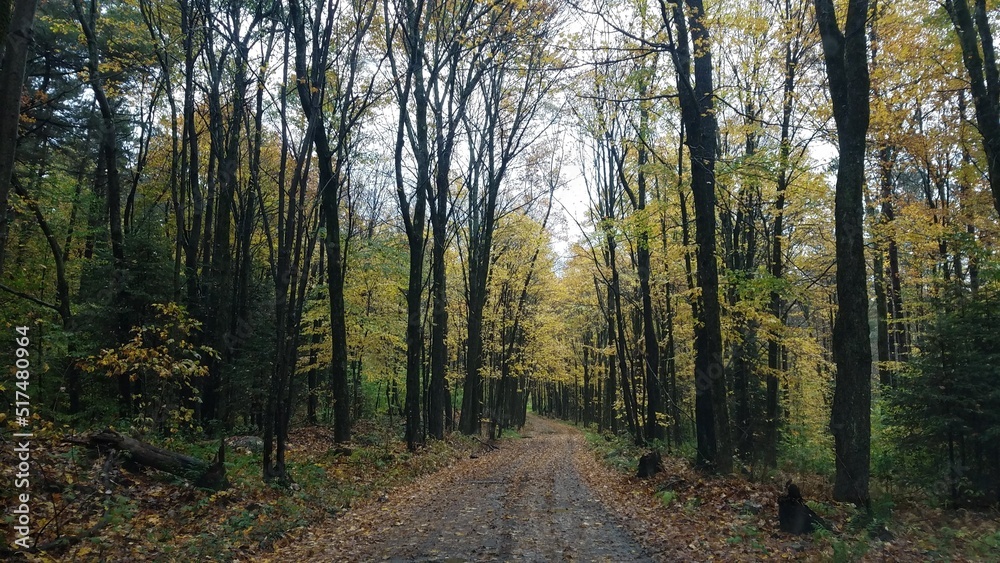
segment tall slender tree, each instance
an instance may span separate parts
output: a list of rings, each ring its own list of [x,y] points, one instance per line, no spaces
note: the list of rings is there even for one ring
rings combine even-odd
[[[467,258],[467,348],[464,393],[476,395],[481,392],[483,359],[483,318],[493,254],[493,237],[499,215],[504,212],[500,191],[515,160],[535,138],[536,132],[532,125],[558,74],[546,66],[551,54],[549,43],[557,10],[545,2],[521,10],[514,10],[505,24],[491,40],[492,59],[497,63],[488,68],[478,87],[477,106],[481,111],[464,116],[466,135],[469,140],[470,154],[468,162],[465,223]],[[471,412],[469,417],[463,417],[463,431],[474,432],[479,428]],[[476,405],[469,402],[466,406],[476,409]]]
[[[400,0],[394,4],[387,0],[383,3],[385,14],[384,21],[390,66],[399,111],[394,149],[394,171],[396,191],[407,239],[409,254],[409,276],[406,294],[407,307],[405,405],[406,439],[409,450],[414,450],[420,439],[421,412],[420,407],[420,376],[423,336],[421,313],[426,237],[427,194],[430,190],[431,175],[429,126],[428,117],[429,95],[425,81],[424,59],[428,41],[426,29],[429,9],[423,0]],[[410,195],[406,189],[407,173],[403,163],[406,145],[409,144],[415,161],[414,188]],[[397,44],[401,50],[398,54],[394,48]]]
[[[695,337],[696,428],[699,464],[727,474],[732,469],[732,448],[726,391],[725,369],[722,354],[721,315],[718,266],[715,258],[716,244],[716,222],[715,167],[718,128],[714,111],[713,69],[710,39],[703,2],[699,0],[686,0],[685,4],[670,4],[661,0],[661,13],[668,30],[673,26],[671,55],[677,77],[677,87],[689,155],[691,187],[694,201],[697,278],[700,295],[698,301]]]
[[[834,0],[815,0],[816,17],[822,41],[828,84],[833,105],[839,153],[835,196],[837,311],[833,334],[833,349],[837,370],[831,417],[831,428],[835,442],[836,464],[835,499],[869,505],[871,369],[872,358],[868,317],[867,281],[863,239],[864,171],[866,140],[869,123],[869,78],[866,28],[868,0],[849,0],[844,29],[839,28]]]
[[[347,353],[347,335],[344,291],[347,268],[348,241],[341,227],[341,203],[348,185],[349,159],[353,154],[361,118],[377,98],[372,77],[367,80],[361,74],[366,36],[374,20],[376,4],[362,2],[340,3],[320,0],[314,7],[309,37],[306,32],[306,11],[297,0],[289,2],[289,16],[292,23],[295,43],[295,70],[297,77],[297,91],[303,112],[309,122],[315,122],[312,142],[316,150],[319,188],[324,221],[332,342],[331,387],[335,404],[334,417],[335,441],[344,442],[350,440],[351,416]],[[334,80],[328,82],[327,77],[331,66],[337,70]],[[329,115],[324,116],[324,108],[332,108]]]
[[[944,5],[953,23],[962,53],[963,62],[969,75],[970,85],[978,130],[983,140],[983,147],[986,159],[988,177],[996,210],[1000,213],[1000,72],[986,0],[975,0],[971,10],[967,0],[946,0]]]

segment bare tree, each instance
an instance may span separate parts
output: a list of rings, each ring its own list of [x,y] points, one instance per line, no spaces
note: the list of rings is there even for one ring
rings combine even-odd
[[[471,408],[469,415],[462,418],[462,431],[469,433],[478,432],[481,413],[483,350],[483,312],[486,304],[495,228],[502,209],[498,207],[500,191],[515,160],[534,139],[532,124],[559,74],[546,67],[550,56],[549,39],[554,30],[555,6],[542,2],[513,11],[492,39],[490,58],[494,61],[480,82],[476,107],[482,111],[464,116],[470,151],[465,194],[466,208],[464,217],[467,255],[467,346],[463,412]]]
[[[373,85],[374,73],[366,81],[362,71],[365,41],[375,16],[376,4],[358,1],[344,4],[327,0],[317,2],[311,18],[310,35],[306,33],[306,12],[298,0],[289,2],[289,15],[295,41],[295,67],[299,100],[308,122],[317,156],[319,191],[324,219],[327,275],[331,317],[332,345],[331,387],[335,405],[334,418],[335,441],[340,442],[350,441],[351,417],[348,372],[344,291],[349,245],[349,233],[343,233],[341,226],[341,204],[349,184],[348,163],[354,149],[360,120],[377,98]],[[334,81],[326,80],[331,67],[336,69]],[[332,108],[329,116],[323,116],[326,107]]]

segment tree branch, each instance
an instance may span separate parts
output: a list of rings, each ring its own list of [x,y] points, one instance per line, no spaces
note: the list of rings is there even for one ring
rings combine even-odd
[[[53,304],[46,302],[2,284],[0,284],[0,290],[7,292],[18,297],[32,302],[43,307],[51,309],[59,312],[59,307]]]

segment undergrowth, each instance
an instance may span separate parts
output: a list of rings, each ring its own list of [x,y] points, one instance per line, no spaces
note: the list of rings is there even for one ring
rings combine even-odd
[[[226,469],[230,488],[217,492],[199,489],[172,475],[150,470],[131,472],[116,464],[111,465],[86,447],[65,445],[56,431],[40,444],[35,456],[40,485],[48,492],[35,501],[36,519],[50,523],[38,532],[36,545],[81,535],[105,518],[106,523],[89,536],[32,556],[32,560],[122,560],[238,560],[269,552],[275,542],[292,530],[331,518],[355,504],[453,463],[479,445],[455,433],[443,441],[432,441],[412,454],[386,423],[360,422],[349,453],[334,448],[330,429],[315,427],[292,430],[286,463],[293,482],[286,486],[264,483],[261,478],[262,453],[226,450]],[[213,459],[219,441],[188,442],[177,438],[156,444],[203,459]]]
[[[681,536],[668,540],[686,545],[713,545],[711,541],[692,544],[689,535],[711,535],[707,530],[718,526],[724,548],[718,548],[727,560],[800,560],[842,562],[900,560],[958,561],[1000,561],[1000,511],[945,510],[932,504],[903,503],[881,487],[873,485],[873,497],[868,511],[832,499],[833,453],[807,438],[806,433],[789,429],[783,437],[778,471],[767,472],[761,480],[751,480],[739,475],[715,476],[691,468],[692,451],[675,449],[678,455],[663,455],[664,472],[646,480],[635,477],[639,457],[649,449],[636,446],[629,438],[587,429],[583,429],[587,444],[599,460],[619,473],[622,487],[634,497],[641,491],[647,493],[654,521],[645,523],[646,529],[665,526]],[[811,535],[796,536],[778,530],[777,499],[789,479],[800,485],[810,507],[832,527],[816,529]],[[687,535],[685,527],[700,522]]]

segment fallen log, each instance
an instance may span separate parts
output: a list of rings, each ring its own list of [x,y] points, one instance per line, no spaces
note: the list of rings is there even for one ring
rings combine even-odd
[[[121,434],[112,430],[105,430],[88,438],[88,444],[99,449],[113,449],[128,453],[132,461],[140,465],[163,471],[188,480],[196,486],[213,490],[221,490],[229,487],[225,472],[224,460],[225,446],[224,441],[220,446],[216,459],[211,463],[204,460],[155,446]]]

